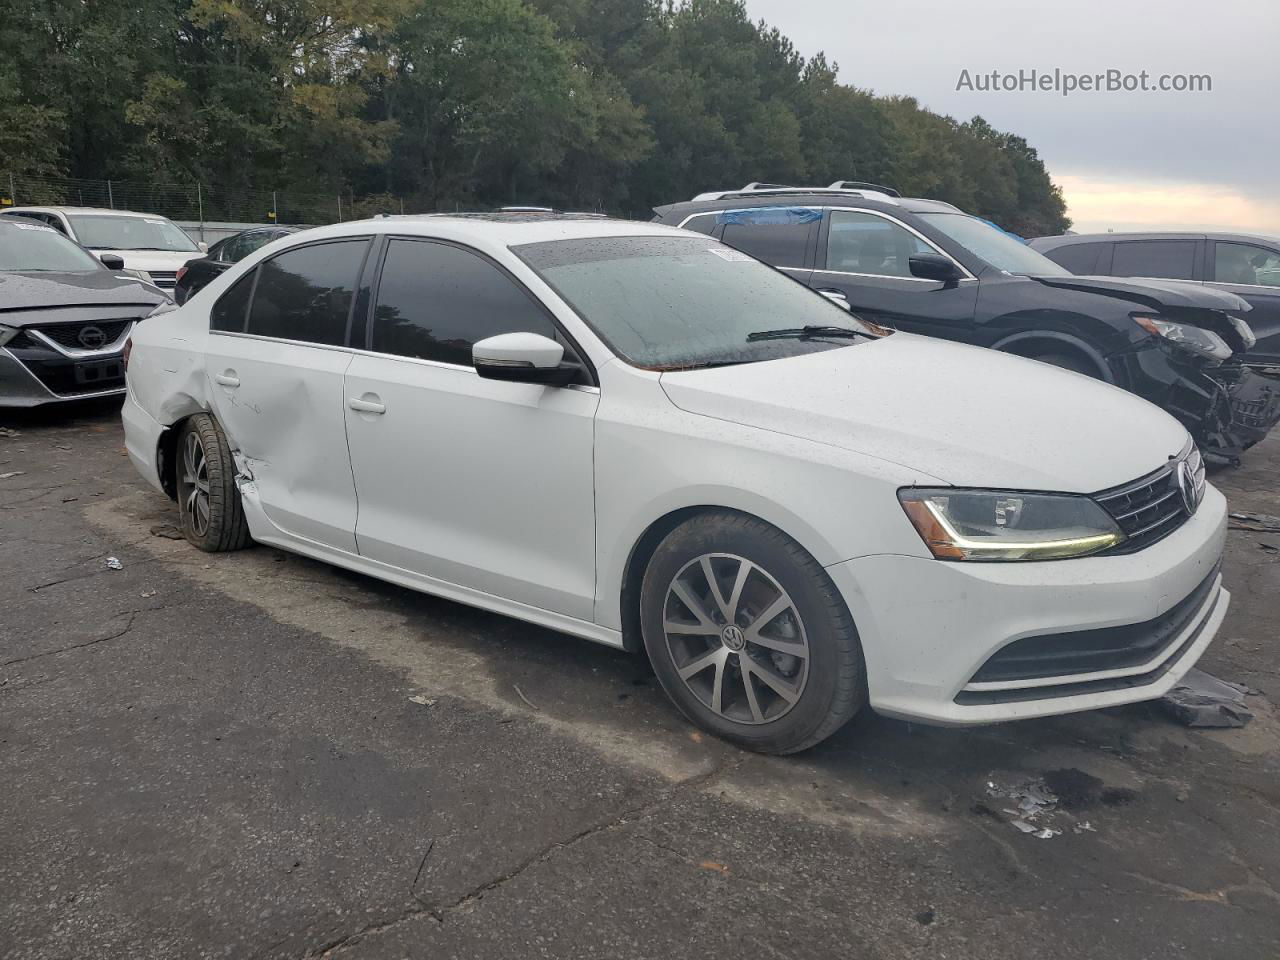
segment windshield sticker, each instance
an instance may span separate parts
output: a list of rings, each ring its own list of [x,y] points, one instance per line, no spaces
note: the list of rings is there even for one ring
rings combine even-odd
[[[810,223],[821,219],[821,211],[817,209],[794,207],[767,207],[744,210],[723,211],[716,216],[716,224],[755,225],[778,225]]]
[[[734,249],[726,247],[720,247],[718,248],[708,248],[707,252],[711,253],[726,261],[735,262],[750,262],[754,259],[746,254]]]
[[[166,221],[157,219],[144,218],[146,223],[161,226],[165,225]]]
[[[22,230],[30,230],[54,232],[51,228],[43,225],[35,224],[15,223],[13,225]]]

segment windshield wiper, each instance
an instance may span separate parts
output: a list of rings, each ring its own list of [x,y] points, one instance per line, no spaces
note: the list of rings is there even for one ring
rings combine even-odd
[[[748,342],[781,339],[813,339],[827,337],[869,338],[869,334],[859,330],[831,325],[807,325],[799,328],[784,328],[760,331],[749,333],[746,338]]]

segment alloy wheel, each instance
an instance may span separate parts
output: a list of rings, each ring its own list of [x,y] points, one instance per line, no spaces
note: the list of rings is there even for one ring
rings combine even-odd
[[[799,611],[788,593],[765,569],[741,556],[717,553],[700,555],[681,568],[668,587],[663,610],[663,629],[671,659],[682,681],[704,706],[723,718],[739,723],[756,724],[774,721],[789,712],[801,698],[808,677],[809,643]]]
[[[184,511],[190,518],[193,529],[197,536],[203,537],[208,530],[210,519],[209,486],[208,466],[204,448],[196,432],[192,432],[187,435],[184,446],[182,463],[181,494]]]

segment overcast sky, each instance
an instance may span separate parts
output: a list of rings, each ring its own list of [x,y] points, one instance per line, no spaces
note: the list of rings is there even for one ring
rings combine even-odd
[[[839,65],[841,81],[882,94],[909,94],[931,109],[963,120],[979,113],[997,128],[1023,135],[1039,152],[1055,182],[1063,187],[1076,231],[1115,229],[1234,229],[1280,235],[1280,4],[1275,0],[1095,0],[1050,3],[1033,0],[913,0],[908,4],[846,0],[745,0],[751,16],[779,27],[806,57],[822,50]],[[956,89],[962,71],[1015,73],[1032,69],[1090,74],[1113,68],[1128,73],[1211,75],[1212,92],[1123,93],[981,92]]]

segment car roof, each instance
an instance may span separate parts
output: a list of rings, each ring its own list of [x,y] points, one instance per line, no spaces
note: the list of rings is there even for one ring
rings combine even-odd
[[[535,213],[456,213],[383,216],[311,228],[293,235],[303,242],[346,236],[382,233],[450,239],[482,246],[509,246],[557,240],[622,236],[695,236],[707,241],[704,235],[644,221],[634,221],[587,215]]]
[[[872,191],[842,190],[819,188],[811,189],[758,190],[720,195],[712,199],[696,199],[655,207],[654,212],[660,216],[687,215],[710,211],[747,209],[760,207],[853,206],[892,214],[905,211],[911,213],[964,213],[958,208],[946,202],[921,198],[899,197],[895,198],[876,194]]]
[[[162,215],[119,209],[73,206],[35,206],[28,205],[5,208],[5,213],[21,213],[25,212],[40,213],[58,213],[63,214],[117,216],[154,219],[169,219]]]
[[[1032,238],[1028,242],[1037,249],[1049,249],[1082,243],[1113,242],[1113,241],[1206,239],[1233,242],[1261,242],[1274,245],[1280,242],[1280,238],[1272,235],[1217,232],[1169,231],[1160,232],[1119,232],[1063,235]]]

